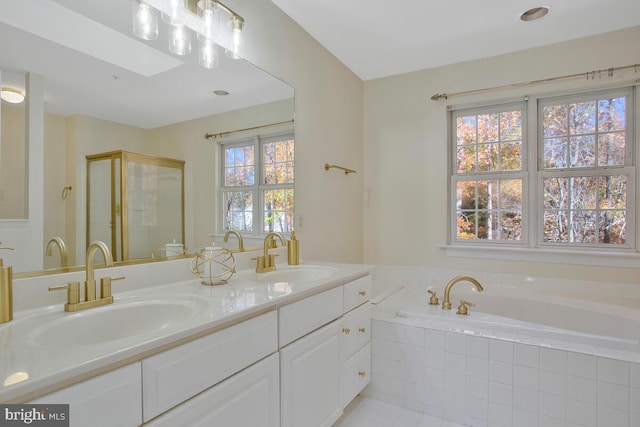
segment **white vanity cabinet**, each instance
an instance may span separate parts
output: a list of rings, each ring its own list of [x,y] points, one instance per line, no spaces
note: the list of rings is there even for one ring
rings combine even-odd
[[[367,357],[367,345],[370,341],[370,331],[371,313],[368,302],[371,289],[371,276],[366,276],[346,284],[294,303],[279,308],[281,379],[281,427],[330,427],[340,416],[345,406],[368,383],[370,367],[370,349]],[[355,379],[349,380],[353,375],[355,370]]]
[[[70,417],[69,421],[70,427],[84,427],[88,426],[103,427],[118,427],[140,426],[142,422],[142,399],[141,368],[140,363],[137,362],[84,381],[44,396],[30,402],[36,404],[69,404]]]

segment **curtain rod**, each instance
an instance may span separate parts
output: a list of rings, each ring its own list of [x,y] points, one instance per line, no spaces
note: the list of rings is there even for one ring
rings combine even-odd
[[[245,131],[258,129],[268,127],[280,125],[289,123],[293,123],[294,121],[292,118],[291,120],[274,123],[257,126],[229,131],[222,132],[214,134],[208,133],[205,134],[204,137],[206,139],[222,137],[230,134]]]
[[[624,70],[634,68],[637,74],[640,64],[633,64],[624,66],[616,67],[585,72],[560,76],[537,80],[523,82],[472,90],[450,93],[435,94],[429,99],[436,101],[449,98],[449,97],[465,95],[504,89],[520,87],[537,84],[580,77],[586,77],[587,80],[598,78],[602,77],[602,73],[607,73],[607,77],[612,77],[615,71]]]

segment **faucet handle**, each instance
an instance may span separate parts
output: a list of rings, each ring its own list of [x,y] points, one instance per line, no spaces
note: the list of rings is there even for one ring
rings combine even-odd
[[[122,280],[125,279],[125,276],[115,277],[117,278],[112,278],[107,276],[100,279],[101,288],[100,294],[100,298],[107,298],[111,297],[111,282],[118,280]]]
[[[78,304],[80,301],[80,282],[71,282],[64,285],[53,286],[49,287],[49,291],[67,290],[67,304]]]
[[[429,300],[429,304],[432,305],[437,305],[439,304],[439,300],[437,296],[435,291],[429,289],[429,290],[426,291],[431,294],[431,296]]]
[[[476,305],[472,303],[464,300],[461,300],[456,313],[460,315],[468,315],[468,306],[474,306]]]

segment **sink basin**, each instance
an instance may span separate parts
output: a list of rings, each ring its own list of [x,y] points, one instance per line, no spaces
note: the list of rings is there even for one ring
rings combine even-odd
[[[296,283],[301,283],[327,279],[334,275],[338,271],[335,267],[312,265],[301,265],[297,266],[288,266],[278,267],[276,271],[263,273],[257,273],[254,271],[242,272],[248,275],[247,279],[265,283],[283,282]],[[241,273],[238,277],[244,277]]]
[[[77,345],[93,345],[143,335],[152,332],[166,331],[181,324],[197,315],[204,307],[204,302],[195,298],[180,297],[176,299],[156,299],[136,300],[99,307],[71,314],[65,314],[63,317],[38,326],[29,334],[28,341],[36,345],[45,346],[61,347]]]

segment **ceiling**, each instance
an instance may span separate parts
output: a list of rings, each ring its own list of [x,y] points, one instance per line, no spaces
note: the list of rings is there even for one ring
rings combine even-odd
[[[2,85],[25,89],[25,72],[41,74],[45,82],[45,112],[65,116],[80,114],[148,129],[293,97],[293,88],[243,60],[234,60],[222,54],[219,68],[210,70],[200,67],[197,62],[197,42],[194,34],[191,55],[182,57],[171,54],[166,47],[168,42],[164,23],[160,22],[160,37],[152,43],[135,38],[132,32],[132,6],[130,0],[3,0],[0,15],[0,66]],[[224,90],[230,93],[226,96],[216,96],[214,90]]]
[[[367,80],[478,59],[640,25],[640,0],[546,0],[540,3],[529,0],[446,0],[442,1],[424,0],[271,0],[358,76],[363,80]],[[550,13],[539,21],[521,22],[518,17],[526,10],[545,5],[550,6]]]

